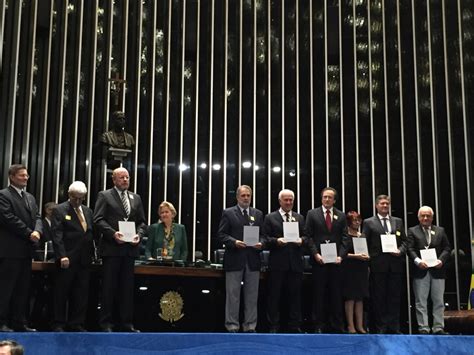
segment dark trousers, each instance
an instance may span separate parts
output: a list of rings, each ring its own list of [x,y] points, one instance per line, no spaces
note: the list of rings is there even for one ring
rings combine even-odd
[[[288,326],[289,330],[294,330],[300,327],[301,323],[301,296],[302,280],[303,272],[286,271],[272,271],[269,272],[268,281],[267,316],[270,329],[278,330],[280,327],[280,314],[281,296],[283,291],[286,291],[287,297],[285,301],[288,308]]]
[[[130,327],[133,323],[133,308],[134,286],[134,258],[126,256],[108,256],[102,258],[103,264],[102,295],[100,318],[99,323],[101,327],[109,327],[114,324],[113,315],[114,305],[117,304],[119,317],[118,321],[121,326]]]
[[[403,278],[401,273],[387,272],[373,272],[371,275],[371,299],[375,323],[375,330],[378,332],[388,332],[393,331],[395,332],[400,330],[400,315],[401,293]]]
[[[68,269],[58,268],[55,279],[54,294],[54,325],[62,327],[68,324],[72,326],[84,326],[87,309],[88,300],[90,275],[89,266],[77,265],[72,264]]]
[[[28,312],[29,296],[29,292],[31,277],[31,271],[32,263],[31,258],[0,258],[0,281],[1,285],[0,296],[0,325],[7,325],[11,319],[11,326],[16,328],[27,324],[26,316]]]
[[[341,276],[341,266],[336,264],[329,264],[319,265],[312,265],[313,291],[313,320],[315,328],[326,329],[342,332],[344,328],[342,307]]]

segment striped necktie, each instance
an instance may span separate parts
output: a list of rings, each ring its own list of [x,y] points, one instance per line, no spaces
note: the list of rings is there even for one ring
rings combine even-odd
[[[122,191],[121,196],[122,203],[124,207],[125,212],[127,217],[128,218],[130,214],[130,209],[128,201],[127,193],[126,191]]]

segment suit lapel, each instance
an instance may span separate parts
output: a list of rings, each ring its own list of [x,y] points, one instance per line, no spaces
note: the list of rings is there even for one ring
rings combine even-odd
[[[121,209],[121,212],[122,210],[124,216],[126,216],[126,212],[121,199],[116,189],[114,188],[112,188],[111,190],[112,195],[114,198],[116,202]]]

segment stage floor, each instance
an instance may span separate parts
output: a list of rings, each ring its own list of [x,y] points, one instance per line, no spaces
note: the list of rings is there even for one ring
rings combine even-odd
[[[305,334],[301,335],[293,334],[238,334],[216,333],[140,333],[136,334],[126,333],[3,333],[0,337],[4,339],[12,339],[21,343],[25,348],[25,354],[29,355],[74,354],[126,355],[135,354],[245,354],[249,355],[260,354],[312,354],[316,353],[329,354],[445,354],[474,354],[474,336],[391,335]]]

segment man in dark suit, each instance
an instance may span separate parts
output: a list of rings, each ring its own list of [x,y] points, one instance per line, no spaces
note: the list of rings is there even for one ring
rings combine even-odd
[[[53,330],[59,332],[63,331],[67,323],[70,331],[85,331],[84,325],[88,301],[90,272],[89,268],[92,260],[93,250],[93,217],[92,210],[82,204],[87,192],[86,186],[83,182],[75,181],[70,185],[68,190],[69,200],[60,204],[55,208],[52,223],[52,236],[57,268],[54,289],[54,321]]]
[[[375,206],[378,214],[363,221],[363,233],[366,236],[370,258],[371,286],[371,300],[373,308],[376,333],[391,333],[400,334],[400,314],[401,292],[403,281],[403,277],[405,262],[405,257],[407,250],[407,241],[402,219],[395,217],[389,215],[390,203],[390,197],[386,195],[380,195],[376,197]],[[381,239],[388,235],[395,235],[398,248],[396,252],[386,253],[383,252]]]
[[[108,190],[99,192],[94,211],[94,223],[97,230],[102,236],[99,249],[102,257],[103,270],[101,311],[99,323],[102,330],[108,332],[112,331],[113,323],[112,317],[114,301],[117,300],[119,308],[119,322],[117,330],[123,331],[138,332],[133,326],[134,267],[134,261],[139,255],[139,242],[145,233],[146,223],[143,206],[140,196],[129,191],[129,174],[125,168],[116,168],[112,176],[114,187]],[[119,221],[135,222],[136,234],[132,242],[123,241],[124,236],[119,229]]]
[[[334,207],[337,197],[337,191],[331,187],[326,187],[321,192],[321,196],[322,206],[311,210],[307,214],[305,231],[308,238],[311,255],[312,272],[313,282],[313,320],[316,333],[321,333],[327,331],[342,333],[344,329],[343,321],[342,300],[340,273],[341,258],[338,255],[335,263],[327,263],[321,253],[321,244],[328,243],[336,243],[336,250],[340,249],[342,239],[342,235],[346,227],[346,223],[345,214],[341,211]]]
[[[241,328],[245,332],[255,332],[257,321],[257,308],[260,268],[261,268],[260,253],[262,246],[262,236],[263,214],[260,210],[250,207],[252,192],[251,188],[245,184],[237,188],[237,205],[224,210],[221,218],[217,236],[219,244],[225,246],[224,263],[224,269],[226,273],[226,293],[225,326],[228,331],[232,333],[238,332],[240,328],[239,314],[241,289],[243,281],[244,303],[244,321]],[[250,226],[259,227],[259,241],[254,245],[247,245],[244,241],[244,226]]]
[[[0,301],[0,331],[5,332],[13,331],[8,324],[11,319],[11,327],[17,331],[36,331],[28,327],[26,318],[28,308],[32,261],[34,246],[40,239],[42,231],[42,224],[35,198],[29,193],[25,191],[29,177],[27,169],[24,165],[14,164],[9,169],[10,186],[0,191],[0,278],[1,282]]]
[[[294,202],[294,192],[287,189],[280,190],[278,197],[280,208],[265,217],[263,228],[263,232],[265,240],[264,247],[270,250],[269,259],[269,271],[267,281],[268,288],[267,315],[270,333],[277,333],[280,328],[280,300],[282,291],[287,290],[288,299],[286,303],[289,311],[288,324],[288,331],[296,333],[301,333],[301,298],[302,280],[304,268],[303,252],[304,232],[304,217],[296,212],[292,211]],[[299,229],[299,238],[295,241],[288,242],[284,236],[284,222],[297,222]]]
[[[432,225],[434,214],[432,208],[428,206],[422,206],[418,212],[418,217],[420,224],[408,230],[408,243],[409,255],[415,265],[413,272],[413,288],[415,297],[416,315],[420,334],[430,334],[430,329],[427,302],[429,296],[431,294],[433,323],[432,328],[432,333],[438,335],[444,335],[449,334],[444,331],[444,297],[446,270],[445,265],[449,257],[451,249],[448,238],[443,227]],[[437,258],[436,265],[429,265],[427,261],[422,258],[420,251],[426,249],[435,249]]]

